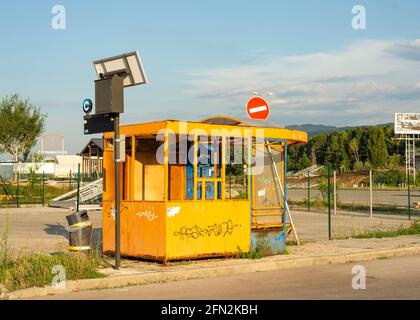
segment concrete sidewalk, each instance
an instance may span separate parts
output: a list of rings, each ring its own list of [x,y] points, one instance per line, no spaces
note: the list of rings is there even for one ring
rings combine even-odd
[[[159,264],[134,260],[123,260],[121,270],[114,270],[110,268],[100,270],[108,276],[101,279],[90,279],[74,281],[66,281],[66,289],[55,289],[50,286],[42,288],[31,288],[3,294],[3,298],[10,299],[23,299],[31,297],[72,292],[72,291],[111,288],[161,282],[214,277],[263,271],[275,270],[306,266],[335,263],[342,263],[368,260],[398,256],[420,254],[420,236],[400,236],[402,237],[375,239],[355,239],[324,241],[306,243],[300,246],[287,246],[288,254],[267,257],[256,260],[230,259],[211,259],[172,263],[168,267]]]

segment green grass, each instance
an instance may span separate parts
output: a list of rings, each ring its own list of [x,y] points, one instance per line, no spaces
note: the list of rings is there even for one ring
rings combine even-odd
[[[62,253],[55,255],[47,255],[34,253],[21,256],[15,259],[9,257],[0,261],[0,282],[10,291],[32,287],[41,287],[46,285],[50,285],[55,275],[52,272],[54,266],[59,265],[64,266],[66,280],[72,280],[105,277],[97,269],[101,263],[100,259],[93,254],[89,257],[82,254],[74,253]]]
[[[239,246],[238,249],[238,253],[237,258],[242,259],[260,259],[267,255],[266,253],[268,250],[268,244],[266,240],[258,240],[254,249],[253,247],[249,252],[244,252]],[[282,253],[283,254],[289,254],[289,253],[285,247]],[[287,246],[287,241],[286,244]],[[289,244],[292,245],[294,244]]]
[[[40,185],[23,184],[19,186],[19,204],[29,204],[42,203],[42,186]],[[55,186],[45,185],[44,194],[45,203],[56,197],[69,191],[68,185],[58,186],[60,187]],[[16,193],[17,185],[8,185],[7,188],[8,191],[11,196],[7,200],[6,198],[0,199],[0,205],[11,205],[16,204]],[[0,196],[5,194],[4,190],[0,187]]]
[[[286,246],[294,246],[298,245],[297,241],[295,240],[287,240],[286,242]]]
[[[2,232],[0,244],[0,283],[10,291],[33,287],[42,287],[46,285],[51,285],[52,280],[57,275],[52,272],[54,266],[59,265],[64,267],[66,280],[72,280],[104,277],[104,275],[97,270],[101,266],[109,266],[97,251],[87,255],[80,253],[60,253],[51,255],[36,253],[30,253],[17,256],[12,255],[8,246],[8,228],[9,224],[6,217]]]
[[[257,241],[255,248],[251,248],[251,250],[247,252],[242,251],[242,250],[239,246],[238,248],[238,255],[237,257],[241,259],[259,259],[263,257],[267,248],[267,244],[266,241],[259,240],[261,241]]]
[[[59,265],[64,267],[66,280],[71,280],[95,278],[101,278],[105,276],[97,271],[98,267],[105,264],[101,258],[96,254],[87,255],[76,253],[61,253],[54,255],[50,255],[35,253],[31,253],[14,258],[3,255],[0,264],[0,282],[10,291],[33,287],[41,287],[46,285],[50,285],[55,275],[52,272],[54,266]]]
[[[374,231],[358,234],[353,237],[356,238],[378,238],[391,237],[395,237],[405,235],[415,235],[420,234],[420,222],[418,221],[414,221],[409,228],[400,228],[396,230],[383,231],[377,230],[379,231]]]

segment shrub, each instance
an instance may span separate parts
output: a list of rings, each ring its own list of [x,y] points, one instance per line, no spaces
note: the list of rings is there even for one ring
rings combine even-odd
[[[239,246],[238,248],[238,258],[243,259],[259,259],[263,257],[267,248],[267,242],[263,240],[259,240],[256,244],[255,248],[253,248],[248,252],[243,252]]]
[[[397,186],[402,183],[404,183],[406,179],[405,174],[397,170],[389,170],[391,171],[383,172],[378,172],[374,174],[373,179],[373,183],[378,184],[383,184],[391,186]]]

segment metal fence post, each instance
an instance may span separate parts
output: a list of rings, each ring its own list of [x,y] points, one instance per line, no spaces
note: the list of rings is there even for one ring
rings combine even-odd
[[[330,177],[330,164],[329,161],[327,166],[328,178],[328,235],[330,241],[332,239],[331,232],[331,194]]]
[[[334,204],[334,215],[338,214],[337,213],[337,198],[336,193],[337,195],[336,180],[336,170],[334,170],[333,175],[333,188]]]
[[[308,212],[310,212],[311,208],[311,199],[310,194],[311,196],[310,185],[310,174],[308,171]]]
[[[369,175],[370,173],[369,180],[369,193],[370,201],[369,199],[370,207],[370,218],[373,218],[373,193],[372,174],[372,170],[370,170]]]
[[[72,171],[70,169],[69,176],[69,190],[71,190],[72,189],[71,182],[72,175]]]
[[[16,193],[16,207],[19,208],[19,184],[20,174],[18,170],[17,172],[17,178]]]
[[[45,206],[45,173],[43,170],[42,175],[42,199],[41,197],[42,201],[42,206]]]
[[[76,207],[76,211],[79,211],[80,197],[80,164],[78,164],[78,168],[77,183],[77,198]]]
[[[407,177],[408,177],[408,217],[410,221],[411,219],[411,196],[410,179],[410,172]]]

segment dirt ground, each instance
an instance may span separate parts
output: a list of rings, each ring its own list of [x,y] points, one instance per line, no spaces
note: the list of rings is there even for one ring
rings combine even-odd
[[[0,209],[0,231],[8,227],[8,242],[12,248],[21,251],[47,252],[66,251],[69,245],[68,238],[68,233],[65,228],[68,224],[66,219],[66,215],[70,214],[71,210],[65,209],[42,207],[36,208],[8,208]],[[93,238],[96,244],[101,238],[101,211],[90,211],[88,214],[90,219],[93,223]]]

